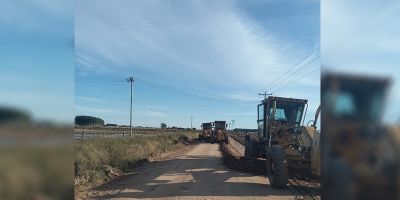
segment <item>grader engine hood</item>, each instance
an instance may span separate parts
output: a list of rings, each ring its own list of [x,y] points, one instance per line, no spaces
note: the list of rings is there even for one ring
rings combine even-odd
[[[310,167],[311,173],[317,176],[321,176],[321,171],[320,164],[321,160],[320,153],[321,155],[320,148],[320,132],[316,128],[316,123],[312,123],[314,124],[310,126],[303,126],[286,129],[287,130],[285,134],[282,134],[283,127],[281,127],[281,131],[277,131],[276,134],[280,139],[280,144],[284,144],[287,143],[290,147],[285,149],[285,151],[288,156],[292,156],[301,157],[305,159],[309,159],[310,163]],[[315,121],[318,120],[319,108],[316,115]],[[286,137],[282,137],[279,135],[286,135]]]
[[[314,140],[317,133],[315,127],[309,126],[304,126],[302,127],[301,140],[298,142],[300,142],[302,146],[308,147],[312,147],[313,145],[313,140]]]

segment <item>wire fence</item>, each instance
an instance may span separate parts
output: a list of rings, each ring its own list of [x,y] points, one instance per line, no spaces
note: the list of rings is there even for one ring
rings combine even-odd
[[[128,137],[135,136],[153,136],[163,134],[189,133],[197,132],[201,132],[200,130],[186,129],[170,129],[150,128],[133,128],[132,130],[132,134],[131,135],[129,127],[127,128],[115,128],[99,127],[95,127],[85,128],[81,127],[77,128],[77,126],[74,130],[74,139],[86,139],[99,137],[108,138]]]

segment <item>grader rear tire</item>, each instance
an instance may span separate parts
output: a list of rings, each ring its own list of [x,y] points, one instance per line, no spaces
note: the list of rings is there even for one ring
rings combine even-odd
[[[270,147],[269,152],[267,155],[267,175],[270,183],[273,187],[281,189],[282,188],[286,187],[288,180],[288,166],[284,149],[280,146],[278,145],[274,145]]]

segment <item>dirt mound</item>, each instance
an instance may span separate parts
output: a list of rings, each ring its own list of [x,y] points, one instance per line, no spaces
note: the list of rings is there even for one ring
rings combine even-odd
[[[237,156],[237,154],[229,144],[220,143],[220,150],[223,156],[223,162],[226,167],[233,170],[249,173],[256,175],[266,175],[266,161],[261,159],[247,160],[240,156]]]

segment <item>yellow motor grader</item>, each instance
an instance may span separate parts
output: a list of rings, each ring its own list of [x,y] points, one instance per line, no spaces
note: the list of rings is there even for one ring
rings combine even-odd
[[[199,134],[198,140],[201,141],[206,140],[204,141],[209,142],[211,137],[212,131],[212,123],[210,122],[206,123],[202,123],[201,128],[202,126],[202,130],[201,134]]]
[[[212,144],[215,142],[223,142],[226,144],[230,143],[229,142],[227,131],[226,129],[227,127],[226,121],[216,121],[212,123],[213,127],[213,129],[211,138],[211,142]]]
[[[257,136],[247,134],[245,141],[245,159],[266,158],[267,176],[272,187],[283,188],[287,185],[289,174],[289,167],[299,171],[304,170],[319,177],[321,172],[320,165],[320,133],[317,129],[316,125],[320,110],[318,107],[315,119],[310,121],[308,126],[302,126],[302,120],[304,123],[305,115],[308,105],[308,100],[269,96],[258,105],[258,131]]]

